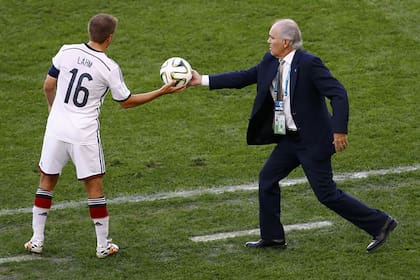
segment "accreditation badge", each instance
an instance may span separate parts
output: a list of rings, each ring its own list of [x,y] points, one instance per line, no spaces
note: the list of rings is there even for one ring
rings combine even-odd
[[[284,111],[276,110],[274,113],[274,134],[285,135],[286,133],[286,119]]]

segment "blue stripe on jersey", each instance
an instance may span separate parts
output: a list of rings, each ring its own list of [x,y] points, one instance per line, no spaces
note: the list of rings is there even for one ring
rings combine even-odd
[[[60,71],[57,68],[56,69],[54,65],[51,65],[51,66],[48,72],[48,75],[55,78],[59,78],[58,77]]]
[[[131,92],[128,97],[122,100],[118,100],[114,99],[113,100],[117,102],[123,102],[127,100],[131,97]]]

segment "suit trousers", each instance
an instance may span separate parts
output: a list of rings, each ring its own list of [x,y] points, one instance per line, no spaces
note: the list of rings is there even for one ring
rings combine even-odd
[[[284,239],[285,237],[283,226],[280,220],[281,208],[281,191],[279,185],[279,181],[287,176],[294,169],[301,165],[312,189],[319,201],[327,207],[369,234],[373,236],[377,236],[389,216],[383,212],[369,207],[360,201],[341,190],[336,187],[336,183],[333,180],[333,176],[330,156],[323,160],[316,160],[310,157],[298,137],[286,135],[281,139],[272,152],[259,174],[259,214],[261,238],[269,240],[276,239]]]

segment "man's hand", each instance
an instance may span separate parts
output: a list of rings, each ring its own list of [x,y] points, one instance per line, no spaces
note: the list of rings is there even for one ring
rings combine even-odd
[[[201,76],[197,71],[193,70],[192,73],[192,78],[188,84],[187,86],[194,86],[201,85],[201,81],[202,77]]]
[[[165,84],[159,89],[162,94],[168,94],[173,93],[180,92],[186,89],[186,85],[176,86],[175,87],[176,81],[174,81],[171,83]]]
[[[347,148],[348,146],[348,141],[347,134],[341,133],[334,133],[334,139],[333,143],[335,147],[336,152],[340,152]]]

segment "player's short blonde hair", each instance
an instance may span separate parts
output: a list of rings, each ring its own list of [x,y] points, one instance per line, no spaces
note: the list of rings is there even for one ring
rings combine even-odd
[[[91,18],[88,25],[88,29],[89,37],[91,41],[99,43],[102,43],[110,36],[108,35],[113,34],[116,28],[118,22],[117,18],[109,14],[105,14],[101,13],[96,15]]]

